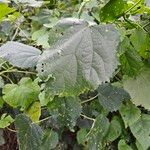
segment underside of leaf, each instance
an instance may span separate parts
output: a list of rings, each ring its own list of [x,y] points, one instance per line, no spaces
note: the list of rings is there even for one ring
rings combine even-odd
[[[42,52],[38,49],[31,46],[30,46],[17,42],[9,41],[11,42],[8,42],[2,46],[0,48],[0,57],[4,59],[13,65],[18,67],[25,68],[30,68],[36,66],[38,60],[41,53]]]
[[[47,79],[50,75],[54,77],[54,80],[49,81],[46,86],[50,89],[49,91],[53,93],[53,91],[58,94],[67,93],[71,93],[71,91],[76,91],[76,89],[84,90],[85,87],[93,87],[93,89],[97,88],[101,83],[109,80],[117,66],[116,50],[119,40],[117,31],[113,25],[90,26],[84,25],[79,25],[73,26],[67,30],[63,37],[50,49],[44,52],[41,57],[39,61],[37,66],[38,74],[42,79]]]

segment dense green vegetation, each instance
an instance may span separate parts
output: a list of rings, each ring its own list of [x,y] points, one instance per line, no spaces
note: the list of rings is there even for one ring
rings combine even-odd
[[[0,86],[1,90],[0,97],[0,149],[9,150],[59,150],[148,150],[150,147],[150,0],[53,0],[45,0],[41,1],[31,0],[0,0]]]

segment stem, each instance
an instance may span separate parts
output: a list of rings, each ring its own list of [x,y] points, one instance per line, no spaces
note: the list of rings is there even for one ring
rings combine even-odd
[[[134,23],[132,22],[127,18],[125,17],[127,16],[123,15],[124,20],[131,25],[137,29],[137,27],[138,27],[143,30],[145,31],[145,29],[139,24],[135,22]]]
[[[97,95],[89,99],[82,101],[81,104],[83,104],[91,101],[98,97],[99,94],[97,94]]]
[[[11,83],[12,84],[14,84],[12,80],[7,76],[3,74],[0,76],[2,76],[8,79]]]
[[[142,0],[140,0],[137,2],[124,13],[127,14],[129,12],[139,4]]]
[[[6,70],[1,72],[0,75],[4,74],[5,73],[10,73],[15,72],[19,73],[32,74],[37,74],[34,72],[26,71],[16,70],[18,69],[13,69],[11,70]]]
[[[38,121],[34,122],[32,122],[32,124],[35,123],[37,124],[47,120],[52,116],[48,116],[50,117],[47,117]]]
[[[11,40],[12,42],[16,37],[17,35],[19,30],[19,26],[18,25],[17,29],[16,29],[14,34]]]
[[[9,131],[17,133],[17,131],[12,129],[8,127],[6,127]]]
[[[89,120],[94,121],[95,121],[95,119],[87,116],[83,114],[81,114],[79,115]]]
[[[95,118],[92,125],[92,126],[90,130],[87,134],[86,136],[87,138],[92,131],[95,125]]]
[[[148,26],[149,24],[150,26],[150,22],[146,23],[143,27],[144,28]]]

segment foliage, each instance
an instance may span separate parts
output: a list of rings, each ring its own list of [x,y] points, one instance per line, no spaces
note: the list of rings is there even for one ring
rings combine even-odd
[[[150,14],[149,1],[139,0],[62,0],[39,1],[33,0],[29,1],[23,0],[2,0],[0,4],[0,107],[1,109],[0,128],[16,133],[19,147],[20,150],[39,150],[62,149],[115,150],[148,150],[150,147],[150,91]],[[15,129],[10,129],[14,125]],[[0,134],[2,140],[3,134]]]

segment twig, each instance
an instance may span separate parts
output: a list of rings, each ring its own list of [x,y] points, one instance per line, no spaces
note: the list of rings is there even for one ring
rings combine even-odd
[[[79,115],[89,120],[95,121],[95,119],[87,116],[83,114],[81,114]]]
[[[9,131],[17,133],[17,131],[12,129],[8,127],[6,127]]]
[[[6,78],[10,81],[11,84],[14,84],[12,80],[7,76],[3,74],[1,76],[5,77]]]
[[[18,25],[17,29],[16,29],[14,34],[11,40],[12,42],[14,40],[17,35],[19,30],[19,26]]]
[[[32,122],[32,124],[36,123],[37,124],[47,120],[52,116],[49,116],[45,118],[35,122]]]
[[[18,70],[16,69],[11,69],[13,70],[9,69],[11,70],[6,70],[1,72],[0,75],[5,74],[3,73],[8,73],[15,72],[19,73],[32,74],[37,74],[35,72],[25,71]]]
[[[125,12],[126,15],[128,12],[129,12],[139,4],[142,0],[140,0],[136,3]]]
[[[83,104],[91,101],[98,97],[99,94],[97,94],[97,95],[89,99],[82,101],[81,104]]]
[[[95,121],[96,123],[95,118],[92,125],[92,127],[90,129],[90,130],[87,134],[86,136],[87,138],[92,131],[95,125]]]

